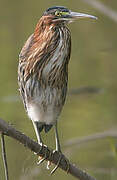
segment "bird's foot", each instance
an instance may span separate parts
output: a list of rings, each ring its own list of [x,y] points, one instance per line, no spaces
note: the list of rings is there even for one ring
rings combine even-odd
[[[53,153],[59,153],[59,158],[57,163],[53,170],[52,170],[50,174],[53,175],[58,168],[62,159],[63,159],[65,163],[66,171],[68,174],[70,166],[69,161],[66,157],[65,159],[65,157],[61,152],[60,150],[60,152],[55,150]]]
[[[47,152],[45,152],[45,156],[44,157],[40,156],[39,155],[37,164],[39,165],[44,162],[44,161],[47,157]],[[41,144],[40,143],[41,147],[39,151],[40,153],[44,146],[47,147],[47,146],[42,143]]]
[[[38,156],[38,160],[37,165],[39,165],[43,163],[47,158],[47,154],[48,150],[47,151],[47,146],[42,143],[41,144],[41,148],[39,152],[41,152],[41,151],[44,145],[46,148],[45,156],[44,157],[40,156]],[[47,161],[47,169],[49,169],[52,163],[53,162]]]
[[[53,154],[58,153],[59,153],[59,158],[57,163],[53,170],[52,170],[50,174],[53,175],[58,168],[63,155],[62,154],[60,150],[60,152],[56,150],[55,151],[54,149]]]

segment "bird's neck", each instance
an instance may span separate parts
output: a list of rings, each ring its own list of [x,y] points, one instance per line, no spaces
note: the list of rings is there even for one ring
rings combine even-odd
[[[53,23],[45,18],[42,17],[37,24],[34,32],[34,37],[35,41],[40,42],[42,39],[42,41],[46,41],[47,42],[49,40],[58,33],[58,37],[59,35],[58,30],[60,29],[61,31],[61,27],[63,29],[67,29],[67,31],[69,31],[67,27],[63,24],[57,24]]]
[[[51,37],[53,32],[51,31],[54,27],[55,25],[54,24],[50,24],[49,21],[47,21],[42,17],[37,24],[34,32],[34,37],[35,41],[38,41],[43,40],[43,42],[45,38],[47,42],[48,38],[48,34],[49,36],[50,37]]]

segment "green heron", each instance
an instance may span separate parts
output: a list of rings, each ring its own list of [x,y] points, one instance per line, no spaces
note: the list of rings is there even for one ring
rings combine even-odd
[[[80,13],[74,12],[64,7],[60,6],[56,6],[47,9],[42,16],[37,24],[33,34],[29,37],[21,51],[19,56],[18,79],[20,91],[24,105],[28,115],[33,123],[37,138],[39,144],[43,144],[40,133],[44,130],[46,134],[54,125],[55,132],[56,146],[56,151],[62,152],[61,150],[57,128],[58,118],[65,102],[67,90],[68,76],[68,65],[70,57],[71,49],[71,37],[70,32],[67,26],[67,24],[72,22],[77,19],[84,18],[91,18],[96,19],[96,17],[91,15]]]

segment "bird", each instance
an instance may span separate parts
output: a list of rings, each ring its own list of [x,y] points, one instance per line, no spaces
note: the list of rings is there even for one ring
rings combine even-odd
[[[70,23],[80,19],[87,18],[96,19],[96,17],[92,15],[82,13],[74,12],[65,7],[61,6],[55,6],[47,9],[43,14],[39,20],[33,32],[28,39],[24,45],[19,55],[18,75],[18,79],[19,89],[26,111],[33,124],[39,145],[43,145],[44,144],[41,137],[41,132],[44,131],[48,133],[53,126],[55,133],[56,151],[61,152],[61,147],[59,139],[58,130],[58,120],[60,115],[66,99],[68,79],[68,66],[70,58],[71,50],[71,34],[68,25]]]

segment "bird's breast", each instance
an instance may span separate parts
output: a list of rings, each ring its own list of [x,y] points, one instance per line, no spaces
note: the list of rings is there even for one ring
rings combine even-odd
[[[60,76],[61,72],[61,70],[64,70],[65,61],[68,59],[66,58],[68,54],[69,48],[69,44],[65,38],[64,35],[64,34],[59,28],[59,37],[58,41],[59,41],[58,45],[54,51],[53,50],[53,54],[49,60],[46,64],[44,68],[43,67],[43,71],[42,76],[46,78],[48,77],[52,77],[50,79],[55,78],[58,76]]]

